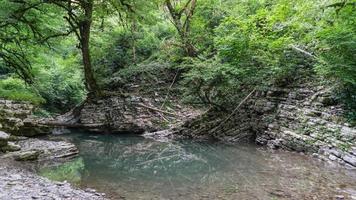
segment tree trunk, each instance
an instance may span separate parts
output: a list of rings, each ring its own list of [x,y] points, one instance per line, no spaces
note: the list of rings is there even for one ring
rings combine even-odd
[[[85,13],[85,19],[83,19],[80,23],[80,28],[79,26],[80,34],[81,38],[80,39],[82,56],[84,68],[85,82],[86,87],[89,93],[90,93],[96,97],[99,96],[99,89],[93,73],[92,65],[91,61],[90,50],[89,41],[90,43],[90,32],[92,20],[92,13],[93,5],[91,1],[88,1],[88,2],[82,5],[84,9]]]
[[[188,38],[190,36],[187,36],[184,38],[181,39],[184,41],[184,46],[185,54],[190,57],[197,57],[198,55],[198,54],[194,45],[190,42]]]
[[[133,62],[136,66],[137,62],[136,49],[136,30],[137,26],[136,21],[137,20],[133,19],[131,27],[132,43],[132,50],[133,58]]]
[[[192,42],[190,38],[190,23],[196,7],[196,0],[188,0],[185,6],[180,10],[179,11],[174,8],[172,4],[171,0],[166,0],[165,3],[170,15],[171,15],[172,21],[174,25],[178,32],[182,42],[183,47],[182,47],[186,56],[193,57],[197,57],[198,55],[197,51]],[[185,18],[181,15],[186,14]]]

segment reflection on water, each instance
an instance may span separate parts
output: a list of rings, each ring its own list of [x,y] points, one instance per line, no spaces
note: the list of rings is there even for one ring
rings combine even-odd
[[[287,152],[272,153],[263,149],[250,144],[238,145],[233,146],[219,143],[186,141],[160,142],[136,136],[94,135],[82,133],[73,133],[56,137],[69,140],[77,145],[80,150],[80,156],[72,161],[55,167],[40,169],[40,174],[54,180],[66,180],[80,187],[90,187],[106,193],[114,199],[206,199],[335,199],[335,195],[343,195],[346,199],[351,198],[351,194],[356,193],[356,171],[328,168],[310,158],[295,153]]]

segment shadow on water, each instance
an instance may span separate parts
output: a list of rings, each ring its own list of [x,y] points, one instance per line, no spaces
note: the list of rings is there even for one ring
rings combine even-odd
[[[69,140],[78,146],[80,153],[79,157],[69,162],[53,167],[46,167],[39,170],[40,174],[53,180],[68,181],[80,187],[90,187],[106,193],[114,199],[124,198],[129,199],[328,199],[333,198],[337,195],[344,195],[347,199],[356,190],[356,172],[337,168],[329,168],[308,157],[295,153],[279,151],[274,153],[251,144],[228,145],[210,141],[200,142],[184,140],[180,141],[161,142],[134,135],[95,135],[82,132],[53,136],[57,139]]]

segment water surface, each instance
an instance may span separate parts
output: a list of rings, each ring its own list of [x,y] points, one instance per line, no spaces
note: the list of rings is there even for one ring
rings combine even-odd
[[[335,199],[337,195],[341,195],[350,200],[353,193],[356,198],[356,171],[328,167],[323,163],[309,157],[296,153],[279,151],[273,152],[251,144],[228,145],[215,142],[199,142],[186,140],[178,141],[162,142],[131,135],[96,135],[78,132],[55,137],[59,139],[69,140],[78,146],[80,153],[79,157],[69,162],[57,166],[41,168],[38,173],[53,180],[61,181],[66,180],[79,187],[85,188],[89,187],[108,194],[113,199],[126,199],[130,200],[149,199],[176,199],[180,200],[197,199],[225,199],[229,200],[242,199]]]

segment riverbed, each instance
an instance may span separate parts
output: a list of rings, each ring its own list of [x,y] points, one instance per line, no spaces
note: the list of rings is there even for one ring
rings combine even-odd
[[[356,171],[347,169],[322,162],[309,156],[294,152],[280,151],[272,151],[263,147],[245,143],[230,145],[214,141],[170,140],[160,141],[130,134],[125,135],[93,134],[78,131],[70,133],[49,137],[55,140],[66,140],[75,144],[80,150],[79,156],[65,163],[48,166],[37,166],[37,171],[40,175],[56,181],[67,181],[80,188],[93,188],[100,192],[106,193],[108,198],[133,200],[140,199],[176,199],[180,200],[193,199],[225,199],[229,200],[242,199],[272,199],[356,199]]]

